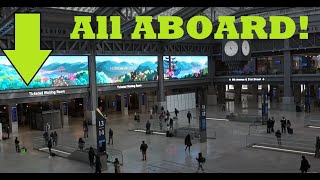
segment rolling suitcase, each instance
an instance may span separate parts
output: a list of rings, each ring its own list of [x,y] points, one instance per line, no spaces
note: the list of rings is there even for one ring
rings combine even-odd
[[[288,128],[288,132],[289,134],[293,134],[293,129],[292,128]]]

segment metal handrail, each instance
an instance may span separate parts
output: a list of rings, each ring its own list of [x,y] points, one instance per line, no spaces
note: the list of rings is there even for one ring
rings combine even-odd
[[[71,153],[79,149],[78,147],[78,143],[63,139],[59,139],[58,142],[58,146],[61,146],[72,150],[70,151],[68,152]],[[122,151],[112,148],[106,148],[106,152],[110,155],[112,156],[107,157],[112,159],[108,161],[111,162],[115,155],[120,155],[120,160],[119,158],[120,164],[121,165],[123,165],[123,155]],[[46,147],[45,141],[44,138],[40,137],[34,137],[33,140],[33,147],[37,149],[38,149]],[[89,143],[85,143],[85,147],[95,147],[95,145]],[[35,142],[38,142],[42,145],[40,145]],[[116,153],[111,153],[114,152]],[[42,142],[39,142],[40,141]]]

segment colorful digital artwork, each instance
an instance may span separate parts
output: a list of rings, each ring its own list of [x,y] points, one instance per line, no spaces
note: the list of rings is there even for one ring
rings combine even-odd
[[[154,81],[158,79],[158,75],[157,66],[158,68],[157,60],[157,56],[96,56],[96,68],[97,84],[123,83],[133,82]]]
[[[6,90],[29,89],[40,88],[57,87],[80,86],[85,86],[89,85],[88,66],[88,56],[50,56],[34,78],[31,83],[27,86],[20,77],[19,75],[10,63],[6,56],[0,56],[0,90],[2,91]],[[31,62],[31,61],[26,60],[26,63]]]
[[[208,57],[206,56],[164,56],[164,79],[180,79],[195,78],[206,77],[208,74]]]

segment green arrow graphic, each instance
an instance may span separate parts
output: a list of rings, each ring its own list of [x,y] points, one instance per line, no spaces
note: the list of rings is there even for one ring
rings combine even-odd
[[[3,50],[10,62],[19,74],[21,78],[22,78],[26,85],[29,85],[32,80],[45,62],[52,50],[40,50],[40,13],[32,13],[28,14],[24,13],[15,13],[15,50]]]

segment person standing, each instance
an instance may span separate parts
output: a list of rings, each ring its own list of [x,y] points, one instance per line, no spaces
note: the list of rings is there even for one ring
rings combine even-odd
[[[189,125],[190,125],[190,121],[192,116],[191,115],[190,111],[188,111],[187,116]]]
[[[161,107],[161,111],[163,112],[164,111],[164,107],[162,105]]]
[[[9,139],[10,131],[10,126],[11,125],[7,124],[6,129],[7,135],[7,139]]]
[[[109,140],[108,144],[110,144],[111,139],[112,141],[112,146],[113,144],[113,131],[110,127],[109,132]]]
[[[158,111],[158,107],[159,106],[155,105],[155,109],[154,113],[155,115]]]
[[[150,124],[149,119],[146,124],[146,134],[151,134],[150,130],[151,126],[151,122]]]
[[[163,123],[161,118],[159,121],[160,129],[161,132],[163,128]]]
[[[140,147],[140,151],[142,152],[143,159],[141,160],[146,160],[146,152],[148,147],[147,144],[144,143],[146,142],[142,141],[142,143]]]
[[[320,149],[320,138],[318,137],[316,137],[315,151],[315,156],[313,157],[318,158],[320,157],[319,151]]]
[[[19,153],[20,152],[19,141],[17,136],[15,139],[15,148],[17,153]]]
[[[88,125],[87,121],[84,121],[83,124],[84,138],[88,138]]]
[[[309,170],[311,166],[305,157],[306,156],[302,156],[302,158],[300,168],[301,173],[305,173]]]
[[[51,152],[52,144],[52,140],[53,139],[49,138],[47,146],[49,150],[49,157],[53,156],[52,155],[52,150]]]
[[[153,119],[153,113],[154,105],[151,110],[150,108],[150,119]]]
[[[88,154],[89,156],[89,161],[91,169],[94,165],[94,157],[95,155],[94,150],[91,146]]]
[[[120,163],[118,159],[119,158],[115,158],[115,160],[113,164],[114,164],[115,173],[120,173]]]
[[[191,141],[191,137],[190,134],[188,134],[185,139],[185,143],[186,147],[185,146],[185,151],[186,151],[188,147],[189,151],[190,153],[190,148],[192,145]]]
[[[274,128],[275,120],[273,116],[271,120],[272,121],[271,126],[271,132],[273,133],[274,132]]]
[[[281,145],[281,133],[279,129],[275,134],[275,135],[277,139],[278,145]]]
[[[271,133],[271,122],[272,124],[270,117],[267,122],[267,133]]]
[[[57,146],[58,136],[57,132],[55,130],[54,132],[54,136],[52,137],[54,137],[53,141],[55,145],[56,146]]]
[[[175,116],[176,118],[179,112],[175,107],[175,112],[174,110],[175,114]]]
[[[170,118],[169,125],[170,125],[170,129],[173,129],[173,120],[174,119]]]
[[[224,103],[222,106],[222,111],[226,111],[226,108]]]
[[[50,124],[47,122],[45,126],[45,131],[49,133],[50,128]]]
[[[286,126],[288,134],[292,134],[291,131],[291,123],[288,119],[286,122]]]
[[[101,173],[101,167],[102,165],[100,159],[100,157],[97,153],[96,157],[95,168],[95,173]]]
[[[167,110],[166,114],[167,116],[168,121],[170,118],[170,114],[168,110]]]
[[[284,116],[280,122],[281,124],[281,131],[282,133],[286,133],[286,120]]]

